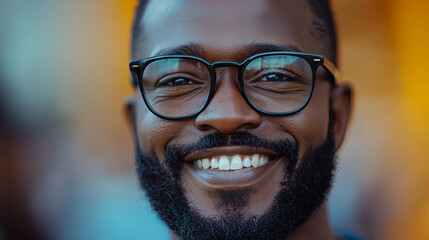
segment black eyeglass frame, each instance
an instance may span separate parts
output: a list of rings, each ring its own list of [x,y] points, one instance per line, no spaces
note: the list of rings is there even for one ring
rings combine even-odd
[[[305,108],[309,103],[313,93],[317,74],[317,70],[320,66],[332,76],[328,79],[332,86],[335,86],[340,79],[340,75],[336,66],[328,59],[321,55],[298,52],[280,51],[275,52],[267,52],[254,55],[240,63],[227,61],[223,61],[210,63],[201,58],[187,55],[165,55],[146,58],[130,62],[129,66],[131,73],[131,83],[133,87],[139,86],[144,101],[146,105],[152,113],[161,118],[169,120],[179,120],[194,117],[203,111],[209,104],[214,94],[217,87],[216,68],[223,67],[236,67],[238,70],[238,79],[240,91],[245,100],[250,107],[257,112],[273,116],[284,116],[293,114],[298,112]],[[249,99],[244,89],[243,74],[245,68],[250,62],[257,58],[265,56],[271,56],[273,55],[286,55],[300,57],[308,62],[312,71],[312,81],[310,93],[307,99],[303,105],[297,109],[289,112],[275,113],[264,111],[254,106]],[[210,76],[210,85],[209,94],[206,101],[202,107],[194,113],[184,116],[176,117],[166,116],[159,113],[151,106],[144,91],[142,80],[142,76],[145,69],[149,64],[155,61],[169,58],[178,58],[195,60],[201,62],[208,69]]]

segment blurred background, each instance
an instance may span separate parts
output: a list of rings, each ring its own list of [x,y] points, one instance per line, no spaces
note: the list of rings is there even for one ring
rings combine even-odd
[[[134,173],[133,143],[122,109],[123,97],[132,92],[128,71],[130,32],[135,0],[37,0],[1,0],[0,5],[0,239],[74,239],[168,239],[168,231],[151,210],[139,188]],[[332,4],[338,25],[341,70],[345,80],[353,83],[356,91],[354,114],[349,133],[340,155],[339,173],[329,203],[331,222],[336,233],[355,232],[369,239],[429,239],[429,105],[429,45],[429,0],[333,0]]]

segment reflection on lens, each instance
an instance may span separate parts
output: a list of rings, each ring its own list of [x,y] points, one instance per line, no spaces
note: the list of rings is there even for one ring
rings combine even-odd
[[[146,66],[142,78],[143,89],[146,98],[150,106],[157,112],[162,115],[170,117],[181,117],[193,114],[203,107],[209,95],[210,87],[210,75],[209,71],[204,64],[197,60],[184,58],[167,58],[153,61]]]
[[[262,56],[253,60],[246,65],[243,74],[244,90],[250,102],[257,108],[263,111],[274,113],[284,113],[294,111],[302,107],[306,102],[311,92],[313,78],[312,77],[312,70],[310,64],[304,59],[300,57],[288,55],[271,55],[267,56]]]

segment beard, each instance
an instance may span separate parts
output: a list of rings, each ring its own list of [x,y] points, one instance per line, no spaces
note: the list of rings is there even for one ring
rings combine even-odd
[[[334,144],[332,130],[330,125],[327,139],[321,144],[315,148],[310,148],[300,160],[298,144],[294,141],[288,140],[272,141],[261,139],[247,132],[239,132],[228,135],[217,133],[207,135],[195,144],[184,146],[176,146],[168,147],[165,152],[165,166],[161,165],[156,157],[142,153],[140,147],[136,143],[136,170],[141,187],[145,192],[153,209],[157,212],[159,216],[180,239],[196,239],[201,240],[212,239],[286,239],[296,228],[309,219],[312,213],[319,208],[328,197],[332,183],[336,165]],[[230,145],[250,146],[266,148],[285,156],[284,165],[285,174],[281,186],[269,208],[260,216],[245,216],[236,210],[247,204],[249,196],[251,197],[252,189],[226,190],[217,191],[219,202],[217,206],[232,210],[223,212],[222,217],[205,217],[189,204],[180,180],[183,164],[180,160],[192,152]]]

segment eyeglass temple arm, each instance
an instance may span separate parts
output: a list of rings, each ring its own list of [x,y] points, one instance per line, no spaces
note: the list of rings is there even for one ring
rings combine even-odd
[[[322,60],[324,61],[322,67],[331,73],[334,78],[334,83],[335,85],[342,80],[341,79],[340,73],[338,69],[335,65],[335,64],[330,61],[329,59],[325,58]]]

